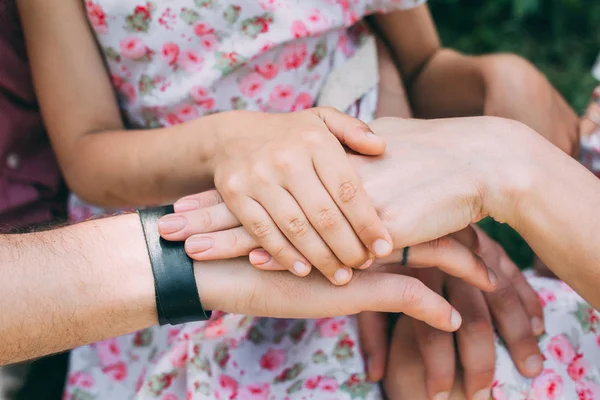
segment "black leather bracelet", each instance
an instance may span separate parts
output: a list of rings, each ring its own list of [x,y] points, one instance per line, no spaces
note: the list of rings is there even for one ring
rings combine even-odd
[[[192,261],[185,252],[183,242],[170,242],[161,238],[158,231],[158,219],[163,216],[175,212],[172,206],[151,208],[138,211],[146,242],[155,282],[155,291],[157,312],[160,325],[176,325],[188,322],[209,320],[212,312],[204,310],[198,293]]]

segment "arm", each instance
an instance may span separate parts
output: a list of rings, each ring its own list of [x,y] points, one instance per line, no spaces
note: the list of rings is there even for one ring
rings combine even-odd
[[[465,56],[448,49],[443,49],[433,20],[426,4],[412,9],[373,16],[376,29],[387,43],[405,83],[415,115],[430,118],[435,117],[476,115],[482,113],[485,93],[480,67],[473,57]]]
[[[510,54],[495,54],[480,56],[467,56],[441,46],[434,23],[427,7],[423,5],[413,10],[396,12],[375,17],[376,26],[388,44],[404,79],[415,116],[423,118],[439,118],[481,115],[497,116],[517,120],[529,126],[568,154],[575,155],[578,148],[578,120],[576,114],[536,67],[521,57]]]
[[[137,215],[127,215],[92,221],[51,231],[17,235],[0,235],[0,365],[33,358],[122,335],[151,326],[157,322],[154,293],[154,283],[142,229]],[[353,281],[343,287],[334,287],[318,272],[302,279],[286,272],[262,271],[250,267],[246,260],[198,262],[194,265],[199,294],[206,309],[249,315],[292,318],[315,318],[353,314],[366,310],[389,312],[404,312],[428,321],[440,329],[455,330],[460,324],[460,317],[444,299],[430,291],[415,279],[397,274],[397,267],[384,266],[375,271],[356,271]]]
[[[489,215],[499,221],[508,223],[520,233],[550,269],[596,308],[600,307],[600,295],[597,288],[600,277],[600,248],[595,240],[600,222],[600,183],[597,178],[577,162],[522,124],[497,118],[481,117],[426,121],[386,119],[374,121],[371,126],[375,132],[388,140],[387,156],[376,160],[352,156],[364,180],[367,191],[377,190],[376,206],[386,221],[397,246],[410,245],[434,239],[456,231]],[[385,176],[394,176],[394,186],[385,181]]]
[[[215,115],[170,128],[151,130],[125,131],[108,74],[85,17],[84,2],[77,0],[69,0],[55,4],[34,0],[20,0],[18,4],[25,34],[36,91],[47,128],[61,168],[71,189],[84,199],[96,204],[107,206],[130,206],[162,203],[197,190],[213,186],[209,165],[210,155],[214,152],[217,128],[232,118],[226,114]]]

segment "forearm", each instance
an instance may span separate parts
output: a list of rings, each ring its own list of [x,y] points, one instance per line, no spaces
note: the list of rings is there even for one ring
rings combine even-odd
[[[186,123],[172,127],[150,130],[112,130],[82,135],[73,146],[73,153],[63,158],[62,167],[70,189],[80,197],[94,204],[111,207],[142,206],[152,204],[164,204],[186,195],[214,187],[212,161],[220,130],[235,129],[237,119],[243,126],[244,112],[235,111],[208,116]]]
[[[37,357],[124,334],[148,327],[156,322],[153,279],[142,230],[136,214],[88,222],[51,231],[19,235],[0,235],[0,311],[0,365]]]
[[[549,268],[596,308],[600,308],[600,294],[597,289],[600,278],[600,248],[596,239],[600,228],[600,183],[597,178],[569,156],[536,135],[531,140],[529,155],[530,160],[528,169],[514,170],[512,181],[523,181],[519,174],[529,174],[528,182],[505,196],[504,207],[512,210],[511,215],[501,217],[520,233]]]
[[[412,83],[409,88],[409,95],[415,115],[421,118],[440,118],[482,115],[484,111],[485,97],[485,83],[483,78],[480,59],[477,57],[467,56],[449,49],[440,49],[428,61],[419,75]]]
[[[477,115],[481,115],[484,104],[484,91],[478,58],[465,56],[451,50],[442,48],[434,22],[426,4],[412,10],[394,12],[373,17],[374,27],[387,44],[405,83],[414,113],[417,117],[434,118]]]

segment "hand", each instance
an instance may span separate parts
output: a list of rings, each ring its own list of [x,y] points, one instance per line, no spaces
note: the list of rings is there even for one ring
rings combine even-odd
[[[243,131],[221,132],[213,161],[215,185],[228,207],[261,247],[274,256],[278,263],[299,276],[306,276],[313,264],[334,284],[345,284],[350,280],[353,268],[367,267],[374,259],[370,252],[380,257],[389,255],[392,250],[391,239],[365,192],[356,173],[347,158],[342,144],[362,154],[378,155],[384,152],[385,142],[373,134],[367,125],[334,109],[315,108],[305,111],[283,114],[247,113],[248,120],[237,125],[243,126]],[[249,261],[256,266],[264,264],[268,259],[255,254]]]
[[[484,111],[485,115],[496,116],[512,119],[526,124],[569,155],[576,156],[579,148],[579,123],[577,115],[541,72],[525,59],[515,55],[490,55],[479,58],[485,86],[485,102]]]
[[[478,290],[453,277],[444,276],[434,269],[416,271],[416,276],[438,293],[446,292],[449,300],[463,314],[464,322],[455,335],[460,363],[455,360],[454,340],[451,335],[431,328],[418,321],[402,318],[394,330],[384,384],[389,396],[395,399],[447,399],[456,381],[455,364],[460,366],[464,382],[464,393],[468,399],[489,399],[494,373],[495,354],[492,320],[508,348],[518,369],[524,376],[534,377],[542,370],[542,358],[534,335],[543,333],[542,309],[536,294],[500,246],[475,226],[476,237],[461,236],[462,242],[477,241],[478,252],[489,267],[494,269],[499,277],[499,288],[493,293],[483,294]],[[369,377],[378,381],[383,376],[387,355],[387,323],[385,314],[363,313],[358,316],[363,350],[366,354]],[[417,348],[407,352],[410,347]]]
[[[440,296],[428,289],[418,280],[397,273],[398,267],[393,265],[379,265],[364,271],[356,271],[350,283],[342,287],[333,286],[322,274],[314,272],[303,278],[290,274],[286,271],[263,271],[250,267],[244,260],[223,260],[218,262],[207,262],[195,263],[196,277],[199,293],[204,305],[207,309],[245,315],[278,318],[320,318],[355,314],[363,311],[402,312],[419,318],[441,330],[454,331],[460,326],[461,320],[460,315]]]
[[[269,260],[257,268],[274,271],[285,269],[264,250],[255,250],[259,244],[240,224],[216,191],[210,191],[186,197],[174,204],[176,214],[163,217],[158,223],[163,239],[175,241],[186,240],[186,250],[191,258],[200,261],[221,260],[259,253]],[[487,267],[469,246],[476,245],[476,241],[466,242],[448,236],[443,238],[394,251],[388,257],[375,261],[376,265],[402,262],[407,266],[415,268],[434,265],[452,275],[462,278],[467,282],[485,290],[493,290],[497,279],[494,272]],[[165,234],[161,227],[164,223],[174,219],[184,228],[178,232]],[[197,254],[189,249],[194,249],[196,241],[211,244],[203,251]],[[475,231],[469,227],[455,236],[476,237]]]

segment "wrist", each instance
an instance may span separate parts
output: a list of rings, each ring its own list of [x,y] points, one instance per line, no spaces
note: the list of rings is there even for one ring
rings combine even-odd
[[[521,209],[523,204],[531,195],[540,172],[539,168],[540,146],[546,145],[545,141],[534,131],[525,125],[516,121],[499,118],[493,118],[494,128],[486,139],[488,140],[488,149],[494,149],[491,157],[486,158],[486,166],[479,171],[479,181],[482,195],[482,214],[490,216],[499,222],[506,223],[513,227],[518,223]]]

